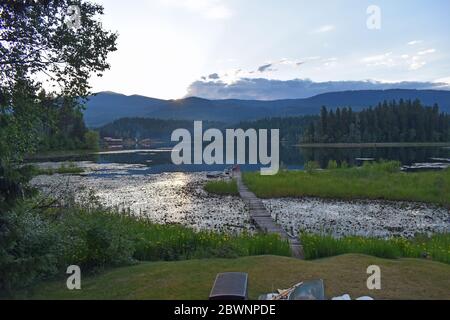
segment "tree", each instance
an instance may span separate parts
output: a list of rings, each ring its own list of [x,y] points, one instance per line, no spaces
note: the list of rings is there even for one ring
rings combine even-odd
[[[328,131],[328,112],[326,107],[324,106],[322,106],[320,116],[321,122],[320,129],[322,136],[322,138],[323,140],[319,142],[327,142],[325,141],[329,138],[327,137]]]
[[[88,149],[93,150],[97,150],[99,149],[99,145],[100,137],[98,132],[90,130],[85,133],[85,148]]]
[[[419,100],[411,101],[400,100],[399,103],[395,101],[379,103],[376,108],[369,108],[357,113],[353,113],[352,109],[342,108],[344,109],[337,108],[335,112],[329,111],[323,106],[320,118],[308,127],[303,137],[303,142],[328,142],[332,143],[345,142],[443,142],[449,140],[450,115],[439,113],[439,108],[437,104],[432,107],[424,107]],[[321,130],[314,130],[318,128]]]
[[[24,154],[32,152],[39,143],[39,135],[37,131],[49,124],[43,125],[42,111],[49,107],[48,102],[74,110],[82,108],[82,104],[90,93],[89,78],[93,73],[99,76],[109,68],[107,57],[109,53],[116,50],[117,34],[104,30],[97,17],[103,14],[102,6],[81,0],[47,0],[45,1],[1,1],[0,6],[0,158],[0,169],[4,180],[9,170],[20,162]],[[75,11],[78,15],[80,24],[78,29],[73,28],[68,22],[72,18],[71,13]],[[43,96],[38,93],[45,87],[48,92]],[[75,130],[82,130],[80,123]],[[42,99],[49,96],[52,99]]]
[[[13,87],[18,79],[27,80],[31,83],[36,83],[30,76],[34,74],[46,75],[51,85],[58,85],[61,92],[64,96],[87,96],[90,90],[87,80],[92,73],[100,74],[110,67],[106,60],[108,53],[116,50],[116,34],[103,30],[101,22],[96,19],[97,15],[103,14],[103,9],[100,5],[80,0],[76,1],[68,0],[48,0],[39,2],[29,1],[3,1],[0,7],[0,79],[3,91]],[[79,9],[80,28],[75,30],[67,23],[74,5]]]

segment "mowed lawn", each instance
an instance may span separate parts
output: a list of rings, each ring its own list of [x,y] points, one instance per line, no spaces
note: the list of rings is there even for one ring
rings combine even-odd
[[[217,273],[238,271],[249,273],[249,290],[250,298],[255,299],[261,294],[281,288],[287,288],[301,281],[323,278],[325,284],[326,296],[329,298],[347,293],[354,297],[368,295],[378,299],[450,299],[450,265],[426,260],[410,259],[387,260],[361,255],[352,254],[312,261],[303,261],[285,257],[271,256],[248,257],[236,259],[216,259],[167,262],[141,263],[135,266],[113,269],[96,276],[82,278],[82,291],[69,291],[65,286],[65,279],[36,286],[31,297],[35,299],[196,299],[207,299]],[[369,291],[366,286],[367,277],[366,270],[369,265],[378,265],[381,269],[382,290]]]
[[[400,200],[433,203],[450,207],[450,169],[443,171],[435,172],[405,173],[400,171],[388,172],[378,165],[370,167],[325,170],[312,172],[300,171],[283,171],[273,176],[263,176],[258,173],[247,173],[242,177],[245,183],[258,197],[265,198],[294,197],[306,197],[304,196],[338,199],[373,199]]]

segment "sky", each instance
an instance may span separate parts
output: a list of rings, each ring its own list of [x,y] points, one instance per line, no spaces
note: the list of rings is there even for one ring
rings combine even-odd
[[[95,0],[104,5],[105,15],[101,18],[106,29],[119,32],[118,51],[110,54],[111,69],[101,78],[92,78],[93,91],[112,91],[129,95],[135,94],[164,99],[177,99],[187,96],[201,96],[207,98],[239,98],[266,99],[304,97],[332,89],[338,92],[341,88],[388,88],[392,87],[445,88],[450,81],[450,1],[446,0],[338,0],[277,0],[135,0],[126,2],[118,0]]]

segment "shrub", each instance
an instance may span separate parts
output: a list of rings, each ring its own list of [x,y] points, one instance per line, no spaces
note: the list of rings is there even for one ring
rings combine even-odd
[[[85,269],[90,270],[98,268],[128,264],[133,262],[134,247],[127,229],[121,223],[120,217],[113,219],[109,213],[99,210],[94,212],[90,212],[84,209],[69,209],[56,223],[56,230],[60,236],[60,245],[58,249],[59,263],[62,267],[66,267],[71,264],[75,264]]]
[[[365,170],[383,173],[383,172],[388,173],[395,173],[400,171],[401,166],[401,162],[397,161],[387,161],[381,160],[381,161],[373,163],[367,162],[364,163],[363,167]]]
[[[87,206],[83,208],[76,207],[55,209],[50,208],[44,209],[45,204],[35,199],[20,203],[0,217],[0,292],[9,295],[13,292],[26,287],[42,279],[65,273],[66,268],[70,265],[79,265],[85,273],[108,267],[131,264],[138,260],[156,261],[161,260],[176,260],[198,258],[232,258],[241,256],[269,254],[290,256],[290,244],[277,236],[264,234],[250,235],[246,234],[231,235],[208,232],[197,232],[189,228],[178,225],[156,225],[147,220],[106,210],[102,208]]]
[[[100,147],[99,140],[100,142],[100,136],[98,132],[96,131],[89,130],[84,134],[85,148],[85,149],[92,150],[98,150]]]
[[[216,194],[221,195],[239,195],[237,183],[235,179],[234,179],[230,181],[211,181],[206,183],[204,187],[204,188],[207,192]]]
[[[320,169],[320,166],[318,162],[316,161],[309,161],[305,164],[304,168],[306,172],[311,173],[315,171],[316,170]]]
[[[345,160],[341,162],[340,167],[340,168],[344,169],[348,169],[350,167],[347,161],[345,161]]]
[[[38,280],[54,274],[56,271],[56,257],[52,254],[51,249],[56,239],[49,222],[42,218],[38,211],[28,202],[24,202],[9,211],[3,213],[0,219],[0,293],[9,294],[13,289],[27,286]]]
[[[334,170],[338,168],[338,166],[337,161],[333,160],[329,160],[327,167],[328,170]]]

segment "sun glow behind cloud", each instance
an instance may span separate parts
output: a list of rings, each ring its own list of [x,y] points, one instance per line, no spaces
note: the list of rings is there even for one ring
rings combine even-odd
[[[105,7],[104,23],[107,28],[119,31],[118,51],[110,55],[111,69],[101,78],[94,78],[91,82],[95,91],[114,91],[126,94],[138,94],[167,99],[183,97],[189,85],[198,78],[205,66],[206,62],[210,60],[211,44],[211,34],[215,30],[200,32],[203,24],[186,25],[182,19],[190,20],[192,14],[194,19],[200,17],[204,20],[204,24],[209,24],[211,20],[224,19],[230,13],[215,0],[215,5],[208,1],[175,1],[166,0],[150,1],[137,0],[133,6],[124,6],[123,2],[106,0],[100,1]]]
[[[94,83],[105,88],[102,90],[111,90],[129,94],[150,92],[154,96],[165,98],[184,96],[186,90],[186,84],[195,80],[197,72],[201,69],[206,58],[202,49],[196,45],[197,41],[187,34],[183,34],[170,28],[152,29],[146,30],[145,35],[152,42],[142,41],[137,45],[132,38],[123,37],[119,43],[119,51],[111,57],[112,68],[106,75],[110,81],[105,82],[104,78],[96,79]],[[112,84],[111,79],[117,80]],[[157,49],[153,44],[157,44]]]
[[[232,16],[232,12],[230,8],[225,4],[225,1],[219,0],[160,0],[163,4],[169,6],[177,8],[182,8],[186,9],[192,13],[196,13],[205,18],[210,19],[227,19]]]

